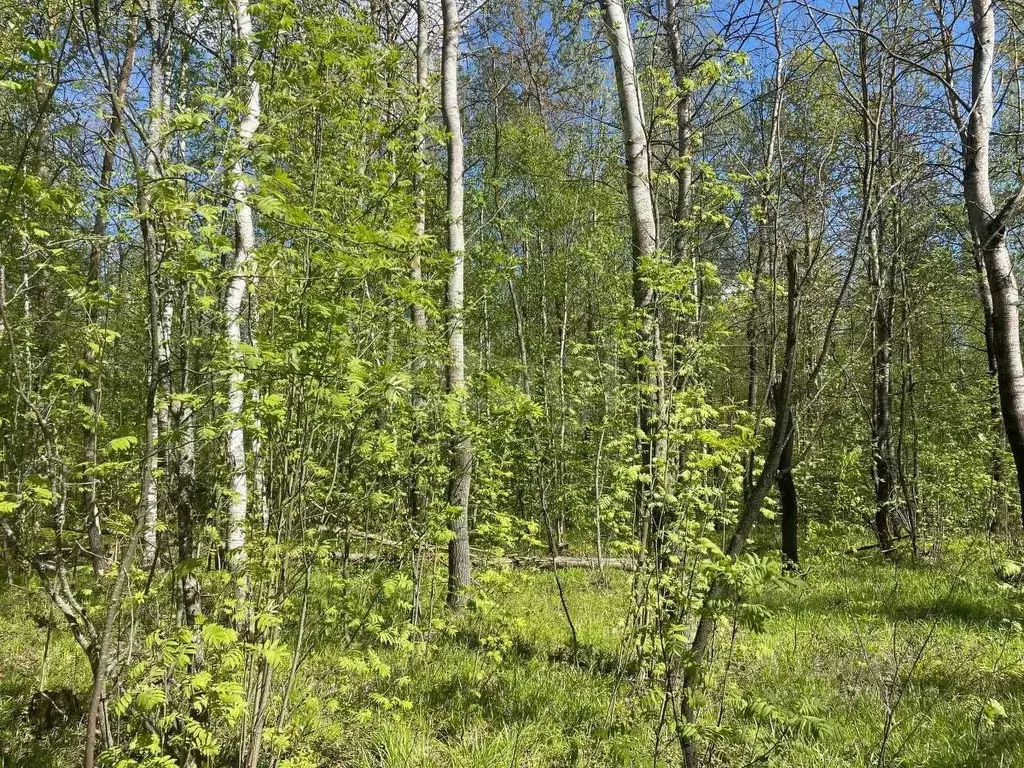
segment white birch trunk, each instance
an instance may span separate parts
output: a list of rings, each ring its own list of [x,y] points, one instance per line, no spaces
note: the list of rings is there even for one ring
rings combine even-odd
[[[237,154],[230,175],[230,185],[235,225],[235,252],[225,300],[226,332],[231,368],[228,381],[228,403],[227,462],[229,478],[227,553],[228,566],[237,581],[239,592],[244,593],[242,578],[245,564],[246,521],[248,504],[247,468],[243,419],[245,375],[242,348],[242,309],[248,281],[255,269],[254,255],[255,235],[252,210],[248,202],[249,188],[244,173],[244,158],[260,121],[260,88],[252,73],[252,24],[248,0],[234,0],[234,33],[239,52],[237,64],[245,79],[242,86],[246,104],[237,127]]]
[[[990,146],[994,110],[993,89],[993,69],[995,65],[995,13],[993,0],[972,0],[974,44],[972,75],[971,111],[963,140],[964,168],[964,196],[970,221],[979,241],[992,302],[992,339],[1003,422],[1008,442],[1017,470],[1021,507],[1024,511],[1024,364],[1022,360],[1019,319],[1019,294],[1014,264],[1007,246],[1008,214],[1012,213],[1012,202],[998,211],[992,195],[990,176]]]
[[[449,396],[461,403],[452,436],[451,473],[448,490],[448,504],[458,510],[450,525],[453,535],[448,548],[448,604],[455,608],[463,607],[468,600],[467,589],[471,581],[468,532],[468,510],[473,456],[471,443],[463,422],[466,416],[464,400],[466,396],[464,329],[464,269],[465,263],[463,157],[463,139],[458,90],[460,14],[457,0],[442,0],[443,45],[442,52],[442,109],[448,134],[448,249],[452,259],[446,294],[448,317],[449,352],[446,374],[446,389]]]
[[[643,437],[639,446],[641,463],[650,481],[639,480],[635,491],[636,527],[646,542],[650,526],[659,531],[663,523],[661,509],[656,490],[667,450],[662,426],[665,416],[664,378],[654,291],[644,275],[645,263],[657,255],[658,241],[656,212],[651,184],[649,148],[645,126],[643,106],[636,69],[633,44],[628,18],[621,0],[602,0],[601,4],[612,53],[620,107],[627,179],[627,198],[632,234],[632,255],[634,308],[639,315],[639,328],[636,340],[635,378],[640,391],[638,410],[638,425]]]
[[[161,249],[156,218],[149,190],[162,174],[161,152],[165,103],[164,75],[165,31],[160,0],[148,0],[146,23],[150,38],[149,97],[149,118],[145,140],[146,147],[145,176],[140,187],[138,206],[142,222],[143,240],[146,261],[150,346],[149,374],[146,417],[146,439],[143,448],[142,499],[144,520],[141,551],[143,567],[152,567],[157,549],[159,441],[162,427],[166,434],[166,399],[161,392],[164,378],[167,353],[165,337],[165,307],[161,305],[159,273],[161,258]]]

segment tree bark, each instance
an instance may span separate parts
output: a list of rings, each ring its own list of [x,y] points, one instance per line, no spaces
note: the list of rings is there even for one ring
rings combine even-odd
[[[429,76],[429,35],[428,28],[429,12],[427,0],[417,0],[416,14],[417,18],[416,53],[415,69],[417,106],[416,111],[416,167],[413,177],[414,201],[416,212],[416,225],[415,230],[418,237],[424,237],[426,233],[426,192],[425,183],[427,115]],[[414,328],[419,332],[425,332],[427,325],[427,320],[424,308],[417,302],[412,303],[410,310]],[[423,278],[420,251],[418,247],[413,252],[410,268],[411,279],[420,283]]]
[[[756,481],[745,496],[741,515],[725,552],[733,562],[742,554],[758,519],[770,488],[774,484],[789,435],[786,420],[778,419],[774,425],[763,467]],[[688,663],[683,675],[681,695],[681,709],[688,724],[696,723],[696,715],[690,697],[700,678],[704,655],[711,640],[716,622],[715,604],[722,596],[724,585],[721,578],[715,578],[708,587],[703,599],[698,623],[691,642]],[[799,320],[801,303],[795,249],[786,249],[787,285],[787,321],[784,360],[777,392],[777,406],[782,413],[789,413],[792,408],[794,383],[796,369]],[[691,736],[681,736],[685,768],[695,768],[697,764],[696,742]]]
[[[876,210],[874,223],[869,230],[869,260],[868,265],[869,283],[873,289],[872,332],[872,415],[871,422],[873,462],[872,478],[875,490],[875,529],[881,553],[891,550],[890,517],[897,500],[897,484],[892,435],[891,349],[893,312],[892,270],[881,263]]]
[[[98,428],[100,417],[100,393],[102,374],[96,348],[100,343],[87,343],[83,358],[83,378],[88,382],[83,389],[83,405],[88,415],[83,432],[82,510],[87,530],[94,574],[101,575],[106,571],[107,561],[102,535],[101,517],[97,500],[98,480],[94,472],[98,457]],[[102,265],[108,217],[105,195],[109,193],[115,158],[115,144],[121,129],[120,110],[125,98],[135,56],[137,23],[134,15],[130,20],[126,51],[119,70],[114,95],[118,103],[111,106],[111,114],[107,120],[106,134],[98,188],[97,206],[92,228],[87,276],[89,289],[97,298],[102,295]],[[90,323],[94,321],[90,304]]]
[[[666,523],[658,493],[659,475],[663,472],[667,447],[664,440],[664,373],[656,306],[656,294],[646,275],[651,260],[657,257],[658,239],[656,212],[651,184],[649,148],[644,120],[644,112],[634,58],[634,49],[628,17],[620,0],[602,0],[603,17],[611,48],[621,117],[627,179],[627,199],[632,237],[633,302],[638,319],[635,346],[634,374],[638,392],[637,421],[640,434],[639,454],[642,470],[635,487],[635,525],[643,543],[651,543],[649,533],[656,539]]]
[[[416,7],[417,24],[415,69],[416,87],[416,155],[413,179],[414,202],[416,210],[416,236],[421,239],[414,248],[410,264],[410,278],[422,287],[423,277],[421,259],[422,240],[426,234],[426,193],[425,184],[427,116],[429,76],[429,37],[428,30],[429,10],[426,0],[417,0]],[[420,415],[424,402],[417,376],[425,366],[420,346],[426,337],[427,318],[424,306],[415,300],[409,308],[416,342],[412,367],[414,376],[412,398],[413,420],[411,464],[408,485],[408,501],[411,525],[419,542],[419,530],[426,530],[426,508],[420,475],[425,461]],[[423,549],[417,544],[413,556],[413,587],[411,617],[413,624],[418,623],[420,614],[420,593]]]
[[[780,385],[776,384],[773,388],[773,399],[776,410],[776,420],[784,423],[786,437],[780,457],[776,482],[780,496],[782,544],[781,548],[784,567],[791,570],[797,570],[799,566],[798,519],[798,499],[793,473],[793,460],[795,429],[792,406],[785,412],[780,409],[783,401]]]
[[[1022,518],[1024,523],[1024,366],[1022,362],[1019,320],[1019,294],[1014,265],[1007,247],[1007,227],[1020,199],[1020,193],[998,210],[993,199],[990,180],[990,150],[993,115],[993,69],[995,65],[995,14],[993,0],[972,0],[974,48],[972,60],[971,110],[962,137],[964,172],[964,196],[971,225],[977,235],[991,299],[992,347],[996,365],[1002,419],[1008,443],[1016,466]]]
[[[227,560],[241,597],[245,594],[244,576],[248,487],[243,416],[245,376],[242,348],[242,305],[249,281],[256,268],[254,253],[255,235],[252,211],[248,201],[249,189],[244,170],[244,158],[260,122],[260,86],[252,70],[252,22],[249,10],[249,0],[234,0],[234,33],[238,54],[237,68],[242,72],[241,90],[245,103],[237,128],[236,156],[230,175],[231,200],[233,205],[235,229],[235,251],[225,299],[226,331],[230,360],[227,413],[229,422],[226,453],[229,478]]]
[[[765,366],[767,384],[770,388],[774,372],[775,319],[776,309],[774,294],[776,283],[778,212],[774,194],[781,177],[781,168],[776,172],[776,160],[782,125],[783,73],[782,32],[777,8],[773,13],[774,42],[776,53],[767,130],[767,143],[764,156],[764,166],[767,176],[758,192],[763,213],[756,225],[757,241],[755,261],[752,267],[751,307],[746,322],[747,394],[746,404],[749,412],[758,413],[763,402],[758,395],[760,345],[764,336],[769,338],[769,350]],[[766,267],[772,283],[768,287],[771,330],[759,327],[759,320],[762,313],[762,293]],[[754,484],[754,457],[751,453],[746,462],[744,481],[744,494],[749,493]]]
[[[890,516],[896,503],[898,486],[895,474],[897,468],[892,437],[892,420],[891,357],[894,302],[894,278],[895,258],[883,263],[881,252],[884,242],[882,208],[878,186],[878,178],[883,166],[882,135],[885,77],[884,68],[871,61],[869,45],[871,39],[865,27],[865,9],[863,4],[858,4],[855,11],[858,28],[857,42],[861,155],[860,221],[857,236],[866,233],[868,252],[867,276],[871,292],[871,331],[872,347],[870,365],[872,401],[869,423],[872,442],[872,480],[875,493],[874,527],[881,552],[886,553],[891,550]],[[878,70],[878,89],[872,93],[872,73]]]
[[[675,178],[677,187],[673,215],[673,228],[671,240],[671,259],[674,264],[680,264],[689,259],[692,270],[691,294],[694,315],[692,325],[694,332],[699,335],[702,302],[697,254],[695,249],[687,249],[687,232],[692,206],[692,170],[694,94],[688,80],[690,76],[690,64],[684,55],[681,28],[687,21],[688,0],[666,0],[665,27],[674,84],[676,91],[675,122],[676,135]],[[684,351],[682,340],[682,326],[677,318],[673,373],[677,373],[682,366]]]
[[[141,548],[143,567],[149,568],[154,564],[157,548],[159,441],[166,400],[160,396],[165,373],[163,364],[166,352],[164,308],[162,304],[159,273],[162,259],[162,248],[156,212],[152,204],[151,186],[161,177],[163,167],[164,75],[164,60],[167,48],[167,29],[163,20],[160,0],[148,0],[145,21],[150,40],[149,91],[149,118],[145,138],[145,177],[138,184],[138,205],[146,264],[149,332],[149,376],[146,409],[146,439],[143,454],[146,469],[142,477],[143,524]]]
[[[446,301],[448,316],[448,357],[446,369],[446,393],[457,403],[457,413],[451,434],[450,469],[447,497],[449,506],[457,510],[449,525],[453,536],[448,545],[448,578],[447,601],[452,608],[458,609],[466,606],[471,578],[469,550],[468,517],[473,451],[467,428],[464,330],[465,326],[464,297],[465,244],[463,210],[464,206],[464,150],[459,98],[459,39],[461,22],[458,0],[442,0],[443,47],[442,52],[442,108],[447,134],[448,251],[453,261],[447,282]]]
[[[987,369],[991,390],[990,417],[993,433],[993,443],[990,464],[990,473],[992,484],[992,505],[994,521],[999,519],[1000,510],[999,495],[1002,479],[1002,424],[998,380],[998,375],[993,328],[993,303],[980,242],[978,237],[971,226],[972,243],[978,290],[983,312],[984,334],[986,349]]]

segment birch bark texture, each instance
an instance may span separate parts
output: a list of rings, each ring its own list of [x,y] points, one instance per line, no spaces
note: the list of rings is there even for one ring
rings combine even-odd
[[[993,70],[995,63],[995,13],[993,0],[972,0],[974,46],[971,69],[971,109],[962,139],[964,171],[964,197],[972,229],[977,236],[991,299],[992,349],[996,364],[1000,404],[1006,437],[1017,469],[1022,518],[1024,523],[1024,366],[1022,362],[1019,320],[1019,291],[1014,266],[1007,245],[1008,226],[1020,203],[1024,187],[998,210],[993,198],[990,175],[990,150],[994,111]]]
[[[160,0],[148,0],[145,22],[150,39],[149,84],[149,118],[145,133],[145,180],[138,186],[137,201],[141,224],[146,266],[149,332],[149,376],[146,406],[146,439],[144,448],[141,496],[143,501],[142,563],[145,568],[154,565],[157,552],[159,442],[162,409],[166,408],[166,400],[159,395],[163,377],[164,325],[159,276],[163,251],[158,230],[157,213],[153,208],[151,188],[162,175],[165,97],[164,82],[164,61],[167,45],[167,32]]]
[[[636,69],[633,42],[627,13],[621,0],[602,0],[601,7],[612,53],[621,118],[625,158],[627,197],[632,239],[633,298],[638,320],[636,343],[635,377],[639,392],[637,411],[637,422],[641,436],[639,449],[641,465],[644,469],[635,489],[636,526],[644,542],[649,539],[648,531],[653,527],[655,534],[663,527],[664,520],[654,492],[659,473],[663,471],[666,446],[662,440],[660,427],[664,417],[664,386],[655,292],[645,274],[646,262],[657,257],[658,243],[657,220],[651,182],[649,149],[641,94]]]
[[[465,263],[464,208],[464,150],[458,86],[460,26],[461,22],[458,0],[442,0],[442,35],[441,88],[442,112],[447,133],[447,209],[448,216],[447,243],[452,262],[446,288],[448,351],[445,379],[446,391],[457,407],[451,436],[450,475],[447,492],[447,500],[450,507],[457,510],[450,522],[452,536],[448,545],[448,578],[447,603],[457,609],[466,606],[471,579],[468,528],[468,513],[473,451],[466,424],[465,398],[466,392],[464,327]]]
[[[226,321],[225,334],[230,356],[227,411],[229,423],[226,454],[229,478],[227,561],[241,594],[244,590],[242,578],[245,565],[246,522],[248,503],[247,467],[243,413],[245,394],[244,356],[242,350],[242,312],[245,295],[256,267],[255,256],[255,234],[252,210],[248,200],[250,191],[244,168],[244,161],[260,123],[260,87],[253,71],[252,39],[253,29],[248,0],[233,0],[233,22],[236,51],[236,71],[244,103],[237,125],[236,154],[230,174],[230,191],[235,223],[235,246],[224,306]]]

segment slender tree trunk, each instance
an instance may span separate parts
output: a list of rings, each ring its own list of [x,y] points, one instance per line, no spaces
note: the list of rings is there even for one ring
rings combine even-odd
[[[238,54],[236,65],[243,79],[239,88],[245,102],[237,129],[236,157],[232,167],[230,184],[235,226],[235,251],[225,299],[226,329],[225,333],[231,358],[228,385],[228,403],[227,462],[229,478],[227,560],[240,595],[244,596],[246,589],[244,582],[246,526],[248,503],[247,465],[243,416],[245,377],[242,347],[242,307],[247,285],[256,268],[254,252],[255,235],[252,211],[248,201],[249,189],[245,176],[244,159],[260,120],[260,87],[252,70],[252,22],[249,10],[249,0],[233,0],[234,33]]]
[[[694,315],[692,325],[694,332],[699,334],[701,319],[701,299],[700,280],[696,249],[687,249],[687,230],[692,207],[692,159],[694,98],[690,81],[690,66],[684,54],[681,29],[687,22],[688,0],[667,0],[665,26],[677,102],[675,111],[676,147],[675,167],[674,171],[677,189],[673,215],[673,228],[671,242],[671,258],[673,263],[680,264],[689,259],[693,274],[691,288]],[[677,372],[682,366],[684,351],[682,335],[682,323],[677,319],[673,372]]]
[[[596,550],[598,568],[603,572],[604,568],[603,549],[603,538],[601,521],[602,517],[602,478],[601,471],[602,455],[606,432],[605,415],[603,417],[594,460],[593,482],[594,492],[594,515]]]
[[[510,276],[507,280],[514,315],[521,370],[521,389],[527,397],[531,396],[528,355],[528,351],[526,343],[525,321],[513,279]]]
[[[1007,246],[1008,219],[1015,206],[1011,202],[998,211],[994,202],[990,182],[990,149],[993,114],[993,71],[995,64],[995,13],[993,0],[972,0],[974,45],[972,68],[971,112],[963,135],[964,195],[970,222],[978,238],[992,304],[992,348],[996,364],[1000,404],[1004,428],[1017,471],[1022,518],[1024,522],[1024,366],[1022,362],[1019,320],[1019,295],[1014,265]]]
[[[461,23],[458,0],[442,0],[443,47],[442,52],[442,110],[447,131],[448,209],[448,248],[452,261],[446,292],[446,302],[448,314],[448,359],[446,369],[446,392],[459,406],[451,438],[450,465],[451,478],[448,485],[447,497],[449,506],[457,510],[450,524],[453,536],[448,545],[448,582],[447,603],[455,609],[466,606],[471,581],[468,527],[468,512],[473,453],[469,435],[465,423],[467,416],[465,405],[466,396],[464,326],[464,289],[465,247],[463,208],[464,184],[463,138],[459,99],[459,39]]]
[[[429,72],[429,35],[428,30],[429,10],[426,0],[417,0],[416,10],[417,26],[415,71],[416,83],[416,168],[413,178],[414,199],[416,210],[416,235],[422,240],[426,234],[426,191],[424,182],[426,159],[426,142]],[[426,509],[420,477],[424,462],[423,438],[420,422],[424,399],[421,393],[418,375],[425,366],[420,346],[426,337],[427,317],[423,305],[414,301],[409,309],[417,342],[413,360],[414,380],[412,398],[413,415],[412,452],[408,491],[408,502],[412,526],[418,542],[420,531],[426,529]],[[417,545],[413,555],[413,589],[412,622],[417,624],[420,614],[420,589],[423,555],[422,548]],[[410,276],[415,283],[422,285],[421,244],[417,243],[410,264]]]
[[[183,405],[173,410],[175,430],[182,436],[171,454],[171,473],[174,479],[173,490],[173,504],[177,512],[178,524],[178,562],[186,564],[181,582],[183,611],[186,626],[193,627],[201,610],[201,588],[199,580],[190,562],[196,555],[195,529],[196,525],[196,465],[195,446],[196,436],[195,415],[191,405]],[[183,365],[187,371],[187,357]]]
[[[184,624],[193,629],[201,609],[201,586],[194,560],[198,555],[195,537],[199,511],[197,498],[198,484],[196,473],[196,415],[194,405],[186,400],[171,398],[172,372],[169,366],[165,378],[170,405],[170,423],[175,439],[166,446],[170,501],[178,520],[177,539],[179,566],[182,574],[180,583]],[[193,390],[192,356],[189,342],[195,331],[192,324],[191,293],[187,279],[178,279],[176,293],[180,303],[177,344],[180,375],[177,380],[178,392],[189,393]],[[177,105],[185,102],[190,45],[187,33],[180,44],[181,66],[178,76]],[[187,163],[186,133],[182,132],[178,137],[176,161]],[[203,648],[197,643],[197,652],[192,665],[194,669],[202,666]],[[188,177],[181,179],[179,191],[184,199],[188,194]],[[191,19],[187,14],[179,22],[185,30],[191,27]],[[169,347],[173,336],[168,322],[167,340]],[[164,315],[173,317],[173,306]],[[168,305],[175,293],[168,291]]]
[[[894,259],[884,264],[881,254],[884,242],[882,207],[879,197],[878,180],[883,166],[882,129],[885,112],[885,67],[875,65],[870,52],[871,37],[866,29],[865,6],[859,3],[856,7],[856,23],[860,30],[857,36],[861,157],[860,222],[858,236],[865,232],[868,251],[867,275],[872,299],[871,322],[872,349],[870,362],[872,403],[869,422],[872,442],[872,479],[875,492],[874,528],[881,552],[889,553],[892,543],[890,518],[896,503],[898,487],[892,437],[891,349],[892,345]],[[877,90],[871,87],[876,70],[878,74]]]
[[[94,472],[98,457],[98,425],[100,417],[100,394],[102,375],[97,351],[98,341],[86,345],[83,361],[84,378],[88,383],[83,389],[83,405],[88,415],[83,432],[83,485],[82,508],[87,530],[94,574],[101,575],[106,571],[107,560],[102,535],[101,517],[97,500],[98,480]],[[115,94],[118,104],[112,106],[112,112],[108,119],[99,181],[97,206],[92,228],[87,276],[90,291],[97,297],[102,295],[102,265],[108,217],[105,195],[109,194],[115,156],[115,145],[121,130],[120,110],[125,98],[135,56],[137,24],[135,16],[130,20],[126,50],[117,78]],[[96,322],[92,316],[93,308],[90,304],[90,322]]]
[[[633,42],[628,17],[620,0],[602,0],[603,17],[612,52],[621,117],[627,179],[627,199],[632,235],[633,302],[638,318],[634,371],[638,392],[637,422],[641,438],[639,449],[642,472],[635,489],[636,528],[646,544],[652,528],[656,538],[665,525],[663,506],[658,499],[658,484],[667,450],[663,435],[665,397],[655,292],[647,278],[650,260],[657,258],[658,239],[656,213],[651,184],[649,151],[641,96],[634,58]]]
[[[892,539],[889,520],[897,500],[897,486],[892,438],[891,405],[892,401],[891,380],[892,296],[891,271],[881,263],[878,228],[874,224],[868,231],[869,260],[868,264],[869,284],[873,287],[872,334],[872,410],[871,427],[873,442],[873,482],[875,490],[875,529],[880,549],[884,553],[891,549]],[[877,210],[873,220],[878,223]]]
[[[567,348],[569,325],[569,291],[568,274],[563,272],[562,310],[559,331],[558,373],[559,418],[558,434],[559,440],[555,469],[557,483],[556,492],[557,506],[555,518],[556,547],[558,554],[565,554],[569,548],[566,538],[567,519],[565,498],[566,428],[567,400],[565,383],[568,353]]]
[[[998,496],[1002,479],[1002,424],[999,395],[998,376],[993,327],[993,303],[980,242],[972,226],[972,242],[979,297],[982,304],[987,362],[987,369],[991,390],[990,416],[993,432],[993,444],[990,463],[990,472],[993,490],[992,496],[993,506],[993,514],[998,518],[1000,511]]]
[[[732,560],[738,558],[744,551],[771,487],[776,481],[778,470],[790,435],[788,419],[777,419],[773,428],[764,464],[758,477],[744,498],[742,512],[724,553]],[[683,675],[681,697],[681,709],[688,724],[695,724],[697,714],[694,709],[691,697],[701,677],[704,655],[712,638],[716,622],[715,604],[722,598],[725,582],[719,577],[712,580],[703,598],[698,623],[691,642],[688,663]],[[786,251],[787,283],[787,321],[784,359],[777,391],[776,406],[781,413],[790,413],[793,406],[793,394],[797,360],[798,331],[801,305],[796,250],[789,247]],[[695,768],[698,764],[695,739],[691,736],[681,736],[685,768]]]
[[[900,422],[895,454],[898,467],[897,473],[900,483],[911,538],[912,554],[916,558],[919,552],[918,529],[919,514],[918,487],[918,434],[916,416],[914,353],[914,335],[911,303],[906,266],[901,264],[898,272],[901,295],[901,325],[903,330],[901,367],[903,371],[900,390]],[[910,446],[908,451],[907,442],[908,426],[910,434]],[[998,424],[993,425],[998,431]]]
[[[86,719],[86,741],[83,768],[93,768],[95,764],[98,728],[101,712],[105,711],[106,686],[114,626],[119,609],[122,591],[129,580],[129,574],[134,565],[134,560],[141,538],[141,533],[148,524],[145,510],[141,510],[140,518],[131,534],[114,583],[108,599],[103,630],[97,636],[93,627],[93,641],[91,647],[87,652],[93,667],[93,680],[90,698],[90,704]],[[145,464],[142,470],[144,474],[150,470]],[[155,452],[155,448],[149,449]]]
[[[163,164],[164,78],[164,62],[167,48],[166,31],[161,0],[148,0],[145,22],[150,39],[149,96],[149,122],[146,128],[145,147],[145,178],[138,183],[138,202],[146,264],[150,346],[149,353],[149,377],[146,416],[146,443],[142,460],[148,465],[142,477],[143,525],[141,548],[143,567],[152,567],[157,551],[158,490],[157,479],[159,466],[161,413],[166,407],[166,399],[161,396],[166,350],[164,309],[161,298],[159,273],[162,259],[162,249],[157,214],[152,203],[151,187],[161,177]]]
[[[414,196],[416,212],[416,236],[423,237],[426,233],[426,191],[425,184],[427,119],[429,75],[429,11],[427,0],[417,0],[417,25],[415,75],[417,104],[416,111],[416,168],[413,178]],[[415,301],[410,308],[414,327],[419,332],[424,332],[427,327],[427,319],[424,307]],[[411,277],[417,283],[423,280],[420,251],[418,247],[413,254],[410,266]]]
[[[781,410],[783,399],[780,384],[773,386],[773,399],[776,410],[776,420],[784,422],[786,436],[779,462],[776,484],[779,490],[781,513],[782,555],[784,568],[797,570],[799,566],[798,521],[798,498],[793,474],[793,460],[795,429],[792,408],[785,412]]]
[[[764,163],[767,176],[759,192],[764,217],[757,222],[757,239],[756,258],[752,271],[751,310],[746,323],[747,358],[747,409],[752,413],[760,412],[761,400],[758,393],[759,373],[758,361],[762,335],[769,336],[769,359],[765,367],[767,385],[770,386],[774,376],[774,346],[776,342],[776,308],[774,296],[776,280],[778,215],[773,193],[782,173],[775,168],[777,151],[781,135],[782,121],[784,63],[782,49],[782,33],[777,8],[774,14],[774,37],[776,53]],[[770,272],[771,284],[769,284],[771,333],[759,327],[759,321],[764,312],[761,305],[766,266]],[[748,494],[754,484],[754,455],[747,457],[744,480],[744,493]]]

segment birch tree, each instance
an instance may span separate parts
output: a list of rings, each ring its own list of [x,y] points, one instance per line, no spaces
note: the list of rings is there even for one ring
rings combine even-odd
[[[243,410],[245,399],[245,379],[242,326],[243,302],[256,269],[253,213],[249,203],[250,188],[245,173],[245,159],[252,140],[260,124],[260,85],[255,76],[252,46],[253,28],[248,0],[233,0],[233,36],[235,48],[235,70],[242,107],[236,128],[235,156],[230,173],[230,191],[234,217],[235,239],[233,260],[231,264],[224,305],[226,320],[225,336],[230,357],[227,414],[229,421],[227,436],[227,463],[229,479],[227,552],[228,564],[237,582],[240,594],[244,594],[243,575],[246,558],[246,522],[249,496]]]
[[[144,178],[138,182],[137,202],[142,230],[145,259],[150,347],[149,352],[149,377],[146,401],[146,438],[143,449],[145,468],[142,478],[142,494],[145,521],[142,544],[142,560],[144,567],[153,566],[157,551],[158,491],[157,485],[161,431],[166,437],[167,427],[166,412],[167,402],[163,388],[167,356],[165,333],[167,322],[161,291],[160,271],[163,251],[157,213],[153,203],[153,191],[161,176],[163,163],[165,100],[165,59],[168,50],[167,29],[160,0],[148,0],[145,22],[150,41],[149,62],[149,117],[144,139],[145,149]]]
[[[465,318],[464,302],[465,298],[464,169],[464,149],[459,97],[459,52],[461,19],[458,0],[442,0],[442,32],[441,89],[442,111],[447,134],[447,246],[452,262],[446,290],[448,349],[445,379],[446,391],[455,409],[450,451],[450,477],[446,497],[454,515],[450,525],[452,537],[448,545],[448,581],[447,602],[454,608],[464,607],[468,599],[467,590],[471,583],[468,512],[473,455],[472,445],[466,425]]]
[[[970,108],[966,122],[959,120],[964,174],[963,194],[972,229],[976,236],[988,287],[988,295],[981,291],[986,311],[991,298],[991,338],[996,369],[1002,418],[1008,442],[1017,470],[1022,519],[1024,521],[1024,364],[1021,353],[1019,293],[1015,267],[1007,243],[1009,228],[1018,215],[1024,192],[1024,184],[1007,200],[998,206],[993,195],[991,176],[991,147],[994,113],[993,79],[996,62],[996,15],[994,0],[971,0],[973,51],[971,66]]]
[[[652,528],[655,535],[663,526],[662,507],[656,496],[659,474],[663,471],[667,449],[662,430],[665,414],[665,388],[655,291],[652,285],[650,272],[658,252],[658,233],[654,197],[652,192],[650,155],[642,99],[635,61],[632,35],[626,10],[620,0],[602,0],[603,19],[612,53],[620,112],[625,161],[627,202],[631,228],[631,258],[633,301],[637,324],[634,372],[638,393],[637,422],[640,434],[640,462],[642,471],[635,490],[635,525],[643,540],[647,541]]]

